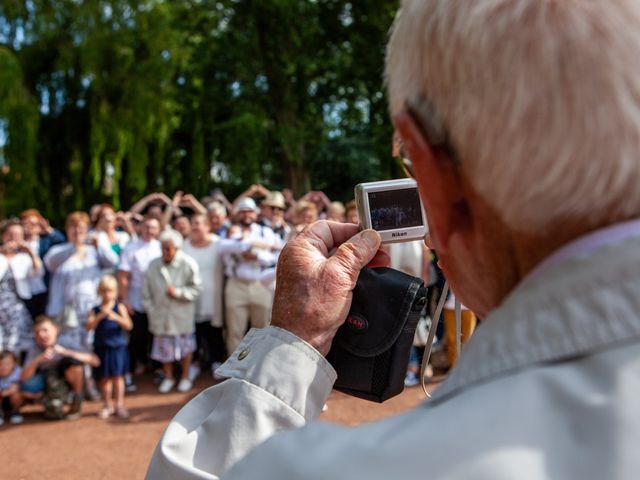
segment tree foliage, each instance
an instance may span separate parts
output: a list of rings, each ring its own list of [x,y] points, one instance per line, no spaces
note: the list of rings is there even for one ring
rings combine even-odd
[[[143,194],[158,189],[171,192],[181,188],[201,196],[218,186],[233,196],[250,183],[261,182],[276,188],[290,187],[299,195],[311,187],[323,189],[331,196],[348,201],[354,183],[386,177],[394,173],[389,153],[391,129],[387,115],[382,76],[385,40],[396,6],[396,1],[284,0],[121,0],[86,2],[75,0],[4,0],[0,6],[0,192],[4,216],[35,205],[57,220],[64,212],[105,200],[124,207]]]

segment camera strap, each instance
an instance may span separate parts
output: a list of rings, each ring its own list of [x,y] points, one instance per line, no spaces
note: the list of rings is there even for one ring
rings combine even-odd
[[[424,350],[420,371],[420,384],[426,396],[430,399],[430,395],[427,390],[425,380],[425,374],[431,355],[437,326],[440,320],[449,291],[449,286],[446,280],[432,320]],[[456,296],[455,303],[455,323],[456,345],[456,352],[459,354],[461,347],[461,304]]]

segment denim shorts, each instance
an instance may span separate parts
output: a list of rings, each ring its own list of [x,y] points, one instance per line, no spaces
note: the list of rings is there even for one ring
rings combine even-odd
[[[44,392],[46,384],[45,377],[43,373],[36,373],[31,377],[21,383],[21,390],[24,392],[36,394],[39,393]]]

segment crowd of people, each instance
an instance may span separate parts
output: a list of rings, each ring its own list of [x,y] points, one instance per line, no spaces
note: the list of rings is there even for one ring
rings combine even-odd
[[[296,202],[290,192],[269,191],[261,185],[253,185],[231,203],[218,190],[202,200],[178,191],[171,199],[162,193],[149,194],[126,211],[117,212],[110,204],[95,205],[87,212],[71,212],[66,218],[63,231],[57,230],[34,208],[0,224],[0,390],[3,414],[0,418],[16,425],[24,420],[19,411],[25,401],[41,401],[46,418],[78,418],[84,397],[103,402],[100,417],[129,417],[124,401],[125,391],[135,391],[137,376],[152,372],[160,393],[191,390],[195,379],[206,372],[216,378],[216,369],[238,345],[249,328],[269,325],[278,256],[286,242],[319,218],[357,223],[356,203],[331,202],[323,192],[310,192]]]

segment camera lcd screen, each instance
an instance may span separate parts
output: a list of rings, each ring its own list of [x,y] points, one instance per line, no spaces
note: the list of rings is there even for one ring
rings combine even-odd
[[[392,190],[372,192],[368,192],[369,205],[371,220],[373,229],[379,231],[391,230],[422,226],[423,224],[421,206],[419,195],[417,188],[405,188]]]

